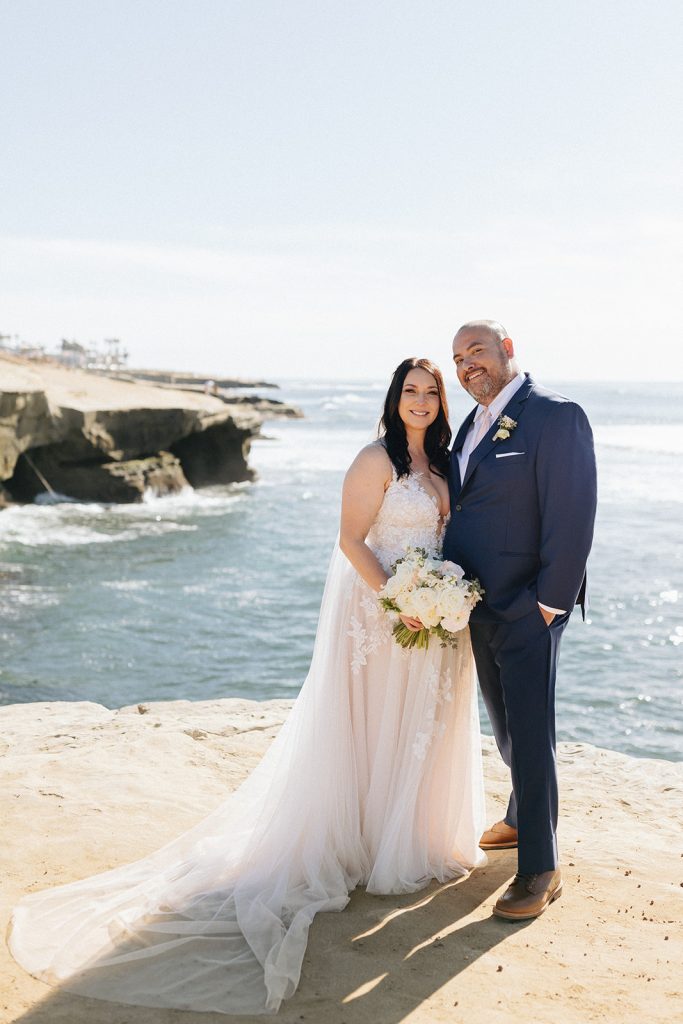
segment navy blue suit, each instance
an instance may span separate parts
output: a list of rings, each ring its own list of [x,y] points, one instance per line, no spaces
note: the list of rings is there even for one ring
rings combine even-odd
[[[597,496],[596,468],[591,428],[582,409],[570,400],[536,385],[529,375],[502,412],[517,422],[508,439],[492,440],[499,426],[495,423],[469,457],[464,480],[460,479],[458,457],[477,409],[465,419],[454,441],[450,472],[451,518],[444,541],[444,557],[462,565],[468,577],[477,577],[485,590],[484,600],[473,610],[470,627],[480,686],[501,755],[511,769],[513,789],[505,820],[518,830],[519,873],[540,873],[557,867],[557,776],[555,758],[555,682],[561,637],[574,603],[584,606],[586,561],[591,547]],[[547,626],[537,604],[568,610]]]

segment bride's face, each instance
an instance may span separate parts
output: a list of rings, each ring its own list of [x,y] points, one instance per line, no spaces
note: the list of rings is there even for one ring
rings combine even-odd
[[[440,407],[439,391],[435,378],[425,369],[417,367],[409,371],[404,381],[398,408],[398,413],[406,428],[426,430],[429,425],[434,422],[438,415]]]

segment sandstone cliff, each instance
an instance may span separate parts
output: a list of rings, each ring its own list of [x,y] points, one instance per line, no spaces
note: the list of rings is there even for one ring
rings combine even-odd
[[[565,885],[563,896],[536,922],[514,924],[491,917],[491,907],[515,871],[516,851],[491,853],[488,865],[466,878],[404,896],[371,896],[359,888],[342,914],[320,914],[313,923],[299,988],[275,1018],[279,1024],[443,1024],[668,1024],[681,1018],[683,935],[680,926],[683,868],[681,852],[683,764],[636,759],[583,744],[560,743],[558,750],[561,785],[560,841]],[[212,811],[256,764],[288,714],[288,701],[157,702],[115,711],[90,703],[46,703],[0,707],[0,815],[4,825],[0,852],[0,933],[4,934],[11,909],[24,893],[81,878],[149,854]],[[47,986],[24,973],[0,943],[0,1022],[51,1024],[251,1024],[256,1018],[130,1007],[89,1000]],[[491,738],[484,737],[484,763],[491,822],[502,816],[510,780]]]
[[[270,413],[269,403],[257,405],[186,390],[110,378],[48,362],[29,362],[0,352],[0,500],[31,501],[40,493],[52,491],[84,501],[124,502],[139,501],[148,487],[161,494],[178,491],[189,484],[195,487],[246,480],[253,476],[247,461],[252,438],[258,434],[263,421]]]

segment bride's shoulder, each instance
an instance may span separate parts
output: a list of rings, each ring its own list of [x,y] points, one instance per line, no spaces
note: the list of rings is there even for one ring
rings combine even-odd
[[[367,445],[360,450],[353,461],[347,472],[347,477],[362,478],[378,483],[380,479],[385,486],[392,480],[392,464],[386,448],[380,439]]]

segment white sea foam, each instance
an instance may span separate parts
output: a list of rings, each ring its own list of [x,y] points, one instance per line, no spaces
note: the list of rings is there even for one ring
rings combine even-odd
[[[30,585],[11,586],[2,593],[11,603],[25,606],[42,607],[48,607],[59,603],[59,597],[53,590]]]
[[[291,381],[286,383],[286,391],[291,392],[306,392],[310,391],[317,392],[321,390],[330,391],[338,391],[364,393],[370,393],[387,390],[387,383],[381,382],[359,381],[330,381],[326,382],[314,381]]]
[[[59,506],[27,507],[7,509],[0,518],[0,551],[4,545],[17,544],[28,547],[45,546],[79,546],[93,543],[102,544],[135,538],[136,534],[134,530],[124,530],[114,534],[105,533],[90,525],[66,520]],[[89,509],[88,514],[94,519],[97,514],[96,509]]]
[[[142,503],[113,505],[55,500],[56,495],[49,501],[4,510],[0,518],[0,552],[5,545],[16,544],[33,547],[43,545],[71,546],[118,543],[175,532],[190,532],[198,529],[196,524],[185,520],[208,516],[221,516],[230,511],[244,496],[244,488],[223,487],[197,491],[187,488],[178,494],[160,497],[151,492],[145,493]]]
[[[296,435],[286,426],[282,429],[273,431],[272,436],[273,440],[268,442],[257,442],[253,445],[251,462],[257,472],[267,478],[272,471],[285,470],[299,477],[303,472],[345,471],[361,448],[373,440],[374,436],[372,429],[349,427],[343,430],[321,429],[312,438],[302,432]]]
[[[23,610],[30,608],[41,609],[52,607],[59,604],[59,596],[52,589],[29,585],[13,585],[0,588],[0,618],[7,620],[16,620],[21,618]]]
[[[220,514],[240,501],[249,485],[245,483],[226,486],[217,486],[198,490],[188,487],[175,494],[160,496],[150,490],[146,491],[143,497],[142,505],[119,506],[129,510],[151,509],[171,514],[184,512],[214,514]]]
[[[680,454],[683,449],[683,423],[678,423],[666,424],[597,425],[594,430],[596,444],[639,452],[649,452],[663,454]]]
[[[187,584],[182,586],[182,592],[189,595],[196,594],[203,594],[207,592],[207,588],[206,584]]]
[[[0,518],[0,551],[5,545],[17,544],[30,547],[43,546],[79,546],[91,544],[109,544],[135,540],[144,536],[153,536],[169,532],[195,531],[197,525],[180,523],[173,521],[158,521],[158,517],[143,519],[136,523],[122,521],[119,526],[118,512],[96,506],[53,506],[27,506],[5,510]],[[104,513],[108,514],[107,521],[103,520]]]
[[[366,400],[363,396],[353,392],[346,392],[348,393],[324,397],[318,400],[318,404],[325,410],[330,411],[336,411],[348,405],[354,405],[363,404]]]
[[[149,581],[145,580],[105,580],[101,582],[101,586],[110,589],[120,591],[138,591],[146,589],[149,585]]]

